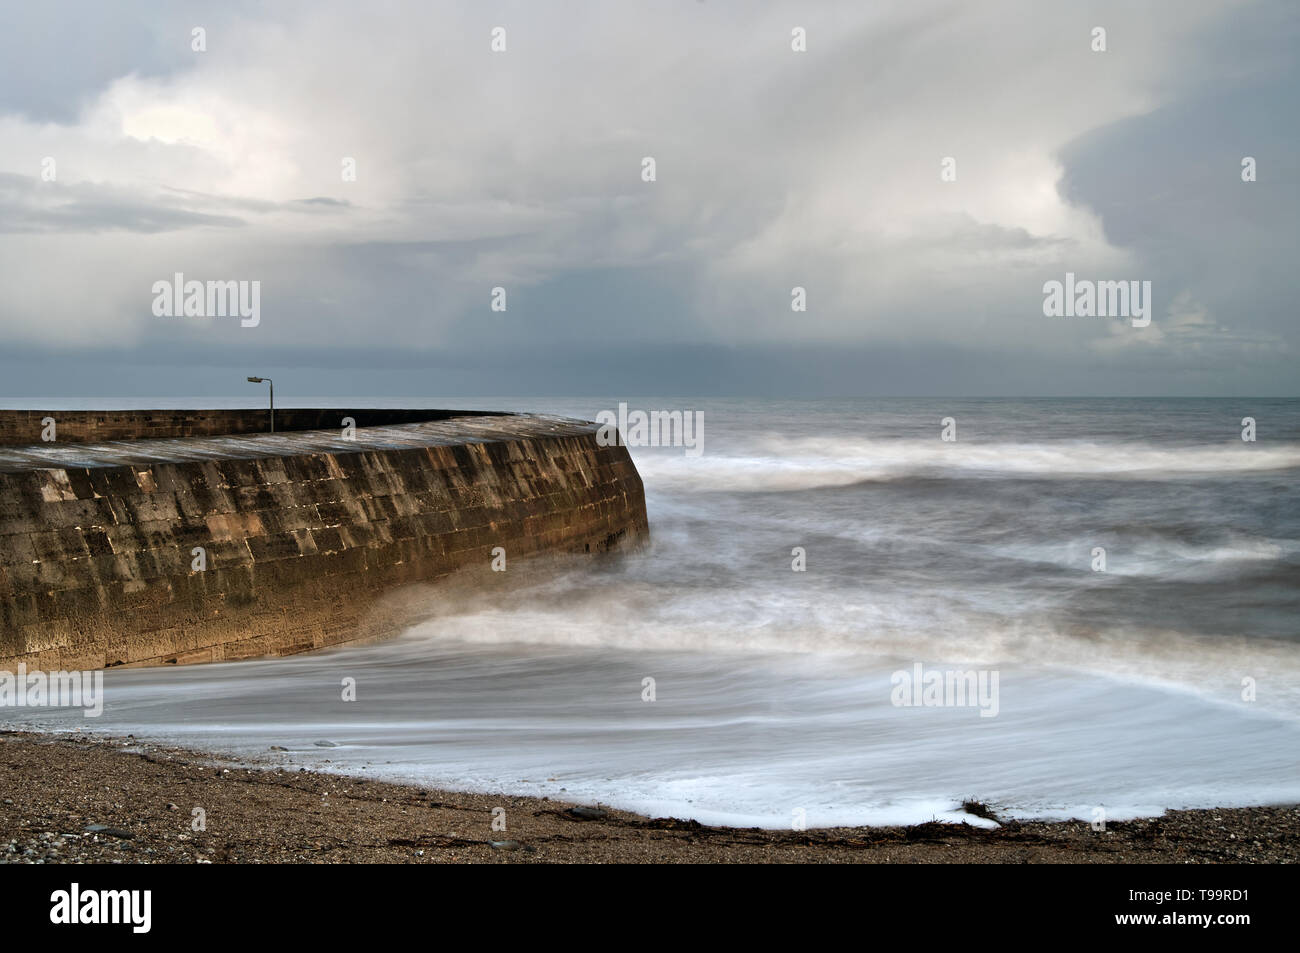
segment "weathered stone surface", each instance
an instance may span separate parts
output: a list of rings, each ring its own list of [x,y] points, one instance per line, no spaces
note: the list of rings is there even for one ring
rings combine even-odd
[[[642,542],[648,534],[642,483],[625,448],[598,446],[595,424],[548,416],[405,410],[293,410],[276,412],[277,434],[265,434],[266,413],[251,411],[0,411],[0,666],[51,669],[216,661],[288,653],[391,634],[407,620],[401,599],[384,595],[461,571],[489,573],[493,547],[504,546],[511,571],[529,557],[562,553],[597,553]],[[41,420],[55,417],[59,440],[41,443]],[[355,440],[345,439],[340,428],[348,415],[356,420]],[[196,546],[206,551],[207,570],[192,570]]]

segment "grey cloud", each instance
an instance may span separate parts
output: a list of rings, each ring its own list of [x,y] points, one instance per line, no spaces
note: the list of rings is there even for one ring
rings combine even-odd
[[[234,216],[212,214],[182,207],[177,200],[162,196],[151,201],[133,190],[87,183],[64,184],[41,182],[36,178],[0,172],[0,232],[102,232],[121,231],[153,233],[198,227],[240,227],[246,222]]]
[[[334,198],[321,196],[311,198],[294,200],[292,204],[296,207],[306,206],[313,207],[324,207],[328,209],[349,208],[353,205],[346,200],[342,200]]]
[[[126,346],[100,351],[106,368],[163,368],[140,378],[162,387],[221,387],[251,360],[297,381],[298,392],[665,393],[1087,394],[1297,392],[1297,279],[1297,7],[1287,2],[1090,3],[1084,15],[1053,5],[1008,0],[978,9],[957,1],[901,5],[760,3],[740,4],[516,5],[489,12],[462,5],[251,7],[207,17],[219,53],[202,62],[173,46],[202,8],[156,15],[121,6],[102,61],[87,63],[87,39],[63,29],[81,5],[21,11],[45,60],[68,64],[46,91],[30,55],[0,68],[0,111],[75,125],[77,109],[123,74],[159,78],[125,106],[202,111],[218,138],[166,147],[148,125],[112,159],[102,181],[42,183],[24,174],[50,130],[28,124],[0,181],[0,276],[18,290],[45,280],[48,296],[8,295],[0,324],[12,360],[0,375],[8,388],[120,386],[117,374],[94,372],[95,350],[68,352],[64,323]],[[1068,268],[1094,277],[1151,279],[1156,289],[1155,331],[1142,340],[1098,323],[1044,321],[1040,285]],[[264,323],[253,333],[228,322],[153,322],[144,291],[152,279],[202,269],[204,277],[261,279]],[[93,265],[106,289],[91,299],[50,279],[72,254]],[[499,15],[509,21],[511,53],[492,59],[485,32]],[[1113,51],[1093,58],[1085,43],[1092,20],[1109,25]],[[938,158],[960,155],[961,184],[941,193]],[[113,144],[106,124],[59,154]],[[809,53],[788,51],[792,22],[809,28]],[[1240,183],[1240,155],[1259,158],[1260,182]],[[808,287],[809,312],[789,311],[791,285]],[[339,157],[357,157],[358,182],[339,183]],[[658,182],[639,180],[641,156],[658,157]],[[491,312],[489,291],[506,285],[510,310]],[[383,48],[383,65],[356,53]]]

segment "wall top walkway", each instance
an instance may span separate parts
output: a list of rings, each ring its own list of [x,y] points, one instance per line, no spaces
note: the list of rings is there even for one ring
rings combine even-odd
[[[413,411],[354,411],[343,408],[336,410],[285,410],[285,430],[281,430],[281,410],[276,412],[277,433],[251,432],[218,435],[154,437],[73,442],[77,434],[65,435],[64,423],[72,412],[22,412],[55,418],[59,439],[53,442],[0,446],[0,473],[50,469],[89,468],[212,460],[295,456],[325,453],[345,453],[584,435],[595,432],[597,424],[558,416],[538,414],[483,414],[468,411],[466,416],[447,416],[445,411],[427,411],[431,419],[398,423],[380,423],[389,414],[409,420]],[[356,420],[355,439],[345,439],[341,420],[349,415]],[[267,412],[238,411],[265,428]],[[293,429],[292,423],[312,422],[322,429]],[[158,412],[182,415],[186,411]]]

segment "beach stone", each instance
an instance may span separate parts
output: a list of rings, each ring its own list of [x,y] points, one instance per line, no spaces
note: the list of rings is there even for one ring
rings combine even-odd
[[[85,826],[84,830],[89,833],[102,833],[109,836],[121,839],[133,839],[135,835],[129,831],[100,824],[93,824]]]

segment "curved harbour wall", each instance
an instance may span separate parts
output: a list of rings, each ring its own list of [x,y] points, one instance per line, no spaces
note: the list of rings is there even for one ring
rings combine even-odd
[[[495,546],[504,549],[508,573],[519,559],[546,554],[592,554],[638,543],[649,535],[642,485],[625,447],[598,445],[595,424],[555,417],[450,411],[277,409],[275,435],[268,435],[266,411],[0,411],[0,668],[65,669],[210,661],[290,653],[391,634],[409,619],[384,594],[470,568],[489,573]]]

